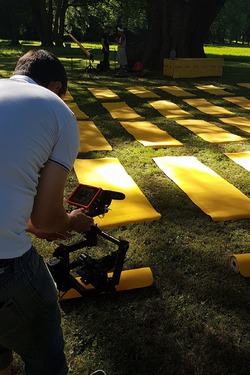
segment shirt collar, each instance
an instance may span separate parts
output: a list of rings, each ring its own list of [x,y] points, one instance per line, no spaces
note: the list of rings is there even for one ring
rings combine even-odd
[[[33,79],[27,76],[23,75],[14,75],[10,77],[11,80],[15,80],[16,81],[29,83],[33,84],[37,84]]]

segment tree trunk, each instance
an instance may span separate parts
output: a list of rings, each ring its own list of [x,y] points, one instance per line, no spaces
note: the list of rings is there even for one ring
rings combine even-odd
[[[11,45],[14,46],[19,46],[20,44],[19,39],[18,24],[13,13],[10,12],[9,15],[9,28],[11,35]]]
[[[30,0],[30,5],[32,10],[35,26],[36,28],[42,44],[42,46],[46,47],[47,46],[53,46],[52,31],[50,19],[50,14],[47,12],[46,7],[45,0]]]
[[[227,0],[148,0],[148,17],[149,21],[148,34],[145,40],[143,59],[145,66],[151,68],[158,68],[162,67],[164,58],[169,58],[171,50],[175,49],[177,58],[192,58],[205,57],[203,46],[210,27],[213,21]]]
[[[65,19],[66,11],[69,5],[68,4],[68,0],[58,0],[55,17],[54,27],[53,36],[54,34],[54,39],[56,46],[61,47],[63,44],[63,37],[64,31]]]

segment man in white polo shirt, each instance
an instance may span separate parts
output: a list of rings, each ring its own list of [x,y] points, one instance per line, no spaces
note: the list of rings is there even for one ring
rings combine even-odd
[[[67,213],[63,205],[64,190],[67,178],[78,152],[79,144],[78,126],[75,117],[61,98],[67,91],[67,77],[64,67],[56,56],[44,50],[37,50],[28,52],[18,60],[13,76],[9,79],[0,79],[0,215],[0,375],[11,375],[12,350],[19,354],[25,363],[25,370],[28,375],[65,375],[68,371],[64,353],[64,344],[60,322],[60,315],[54,283],[41,257],[32,246],[28,231],[41,238],[53,239],[68,237],[71,231],[83,232],[90,229],[93,219],[85,215],[80,208]]]

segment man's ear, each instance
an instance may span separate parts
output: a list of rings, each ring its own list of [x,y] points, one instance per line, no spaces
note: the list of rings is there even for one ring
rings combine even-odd
[[[59,81],[50,81],[47,88],[51,91],[58,95],[60,90],[62,86],[62,83]]]

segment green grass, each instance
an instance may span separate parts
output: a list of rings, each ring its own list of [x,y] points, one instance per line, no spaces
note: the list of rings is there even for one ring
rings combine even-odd
[[[208,56],[212,56],[223,57],[225,60],[230,61],[237,61],[237,62],[241,61],[250,62],[250,47],[248,46],[241,45],[227,46],[222,45],[220,46],[213,46],[209,45],[204,47],[205,52]]]
[[[223,45],[219,46],[214,45],[214,46],[209,45],[205,45],[204,49],[206,53],[210,54],[219,55],[227,55],[234,56],[238,58],[243,56],[245,57],[249,57],[250,47],[250,46],[238,45],[231,46],[227,46]]]
[[[79,79],[86,62],[79,58],[63,58],[70,79],[69,88],[76,102],[92,119],[113,147],[113,151],[92,152],[78,155],[82,158],[117,157],[121,163],[154,207],[162,216],[160,220],[111,229],[109,233],[126,239],[131,243],[125,268],[150,266],[154,275],[154,286],[143,290],[137,290],[127,293],[118,293],[114,296],[88,296],[79,300],[62,303],[62,322],[66,344],[66,353],[72,375],[87,375],[96,368],[104,368],[108,375],[248,375],[250,371],[249,359],[250,353],[250,305],[249,280],[235,274],[229,267],[229,259],[232,254],[249,252],[250,235],[249,231],[250,219],[215,223],[197,207],[192,202],[181,189],[166,177],[153,161],[153,157],[169,155],[193,155],[239,189],[250,198],[249,173],[224,156],[224,152],[233,152],[249,150],[249,142],[220,145],[213,145],[202,140],[186,129],[179,126],[172,120],[167,120],[158,114],[146,101],[130,94],[125,87],[136,85],[144,86],[157,93],[164,99],[170,99],[191,112],[198,118],[210,121],[236,134],[249,138],[249,134],[223,124],[215,117],[202,114],[176,98],[160,90],[158,86],[169,84],[177,85],[228,109],[233,111],[236,115],[249,117],[249,112],[211,95],[199,92],[194,85],[203,84],[215,84],[240,96],[250,97],[250,91],[236,85],[237,82],[250,82],[250,66],[246,55],[246,61],[226,60],[222,77],[172,80],[158,72],[142,78],[118,78],[113,75],[94,75],[92,80],[86,73]],[[108,86],[139,113],[182,142],[184,147],[155,150],[143,147],[119,125],[90,93],[86,87]],[[20,52],[2,50],[0,56],[1,75],[8,77]],[[39,252],[47,259],[53,249],[53,244],[38,240],[34,240]],[[78,182],[73,171],[68,182],[66,196]],[[21,362],[15,357],[15,375],[21,372]],[[64,50],[59,52],[61,59],[68,51]],[[232,51],[225,49],[223,54],[230,56]],[[219,53],[212,46],[209,54]]]

